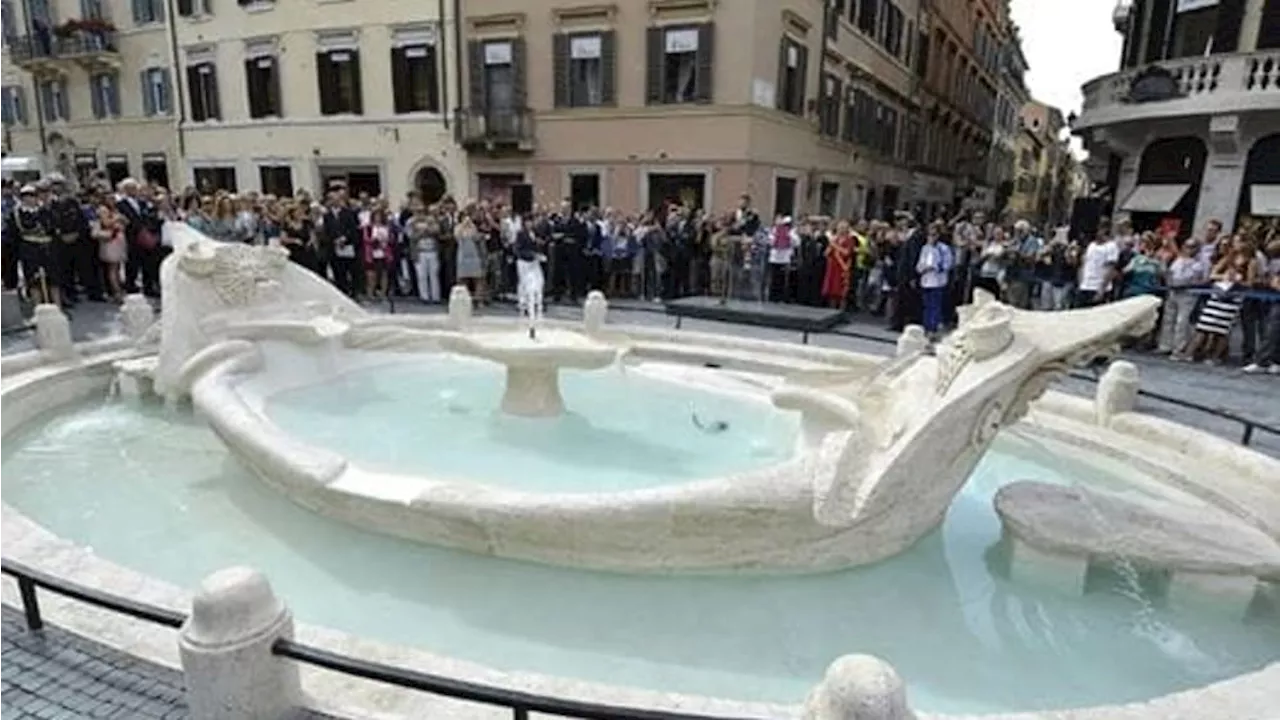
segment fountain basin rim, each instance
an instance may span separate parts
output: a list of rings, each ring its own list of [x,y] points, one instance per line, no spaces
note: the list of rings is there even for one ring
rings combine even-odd
[[[470,681],[582,699],[663,710],[784,718],[799,717],[800,706],[778,706],[654,692],[529,673],[507,673],[414,649],[363,639],[346,633],[299,623],[298,640],[336,651]],[[8,556],[65,579],[185,612],[190,606],[190,593],[164,582],[116,565],[53,534],[9,505],[3,505],[3,543]],[[1209,685],[1132,704],[1053,711],[1054,720],[1109,720],[1120,716],[1134,720],[1162,720],[1172,717],[1194,717],[1198,720],[1233,720],[1240,717],[1262,717],[1274,710],[1270,692],[1280,684],[1280,661],[1255,671]],[[403,715],[459,718],[486,717],[483,710],[474,714],[443,699],[301,667],[311,707],[324,712],[365,716],[378,710]],[[129,351],[102,354],[80,365],[65,364],[6,378],[0,397],[21,417],[4,428],[5,434],[47,410],[106,390],[112,361],[135,354]],[[120,650],[172,668],[180,667],[171,630],[122,618],[111,613],[45,593],[41,600],[48,620]],[[1088,412],[1092,405],[1078,398],[1051,391],[1024,423],[1039,431],[1047,419],[1053,419],[1050,435],[1077,424],[1072,416]],[[1165,433],[1172,427],[1198,440],[1197,452],[1219,461],[1243,452],[1274,468],[1280,463],[1207,434],[1159,419],[1137,416],[1134,423],[1154,422],[1147,433]],[[981,715],[984,720],[1042,720],[1047,713],[1028,712]],[[17,608],[17,593],[12,583],[3,584],[4,603]],[[1087,444],[1115,439],[1116,431],[1088,433]],[[75,392],[48,392],[56,385],[70,382]],[[917,713],[921,720],[944,720],[948,715]],[[1124,439],[1146,442],[1144,435],[1128,430]],[[1117,451],[1131,451],[1111,442]]]

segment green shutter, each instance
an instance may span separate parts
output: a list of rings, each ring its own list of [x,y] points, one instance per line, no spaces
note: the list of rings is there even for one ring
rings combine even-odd
[[[554,106],[559,109],[572,106],[570,68],[571,37],[566,33],[554,33],[553,38],[553,84]]]
[[[704,23],[698,29],[697,72],[696,70],[695,100],[700,103],[712,103],[714,92],[715,23]]]
[[[665,59],[664,36],[664,29],[659,27],[648,27],[646,31],[646,104],[662,104],[664,87],[664,63]]]
[[[601,98],[601,104],[607,106],[615,106],[617,102],[616,78],[617,74],[617,37],[615,31],[605,31],[600,34],[601,48],[601,85],[602,89]]]

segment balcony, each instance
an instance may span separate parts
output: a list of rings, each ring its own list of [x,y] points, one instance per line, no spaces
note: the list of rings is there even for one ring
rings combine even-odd
[[[21,68],[36,75],[65,75],[73,65],[80,65],[90,72],[118,69],[120,65],[120,56],[117,32],[112,28],[67,30],[65,25],[52,32],[40,32],[14,39],[10,50],[12,60]]]
[[[1212,55],[1173,59],[1143,68],[1127,70],[1096,78],[1083,87],[1084,100],[1082,112],[1072,127],[1076,131],[1128,122],[1202,115],[1210,115],[1269,110],[1280,110],[1280,49],[1248,53]]]
[[[529,108],[486,109],[473,107],[455,110],[455,135],[457,143],[470,152],[482,151],[492,154],[506,152],[531,153],[536,148],[534,114]]]

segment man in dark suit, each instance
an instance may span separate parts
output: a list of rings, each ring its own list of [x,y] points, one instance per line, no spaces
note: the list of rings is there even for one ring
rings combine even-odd
[[[159,276],[160,253],[159,242],[160,221],[150,203],[139,195],[140,184],[133,178],[126,178],[119,183],[119,192],[116,203],[117,211],[125,218],[125,238],[128,249],[128,258],[126,263],[125,286],[126,292],[135,293],[139,291],[138,278],[142,277],[142,291],[149,297],[160,297]]]
[[[897,295],[891,322],[891,329],[896,332],[901,332],[908,324],[921,324],[923,320],[923,296],[919,275],[916,269],[924,244],[924,234],[911,214],[901,210],[896,217],[897,228],[903,239],[899,246],[896,259],[897,271]]]
[[[320,243],[322,252],[329,260],[329,269],[335,286],[346,295],[355,298],[360,288],[358,281],[361,274],[358,257],[361,238],[361,232],[358,213],[346,201],[344,188],[330,188],[326,198],[326,207],[321,222]]]

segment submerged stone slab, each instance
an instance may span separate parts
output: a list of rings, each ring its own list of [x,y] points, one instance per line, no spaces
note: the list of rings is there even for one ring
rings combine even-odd
[[[1081,556],[1093,560],[1125,559],[1150,568],[1212,576],[1244,576],[1271,579],[1280,578],[1280,545],[1265,533],[1221,510],[1208,506],[1193,507],[1152,498],[1116,495],[1032,481],[1019,481],[1000,489],[993,502],[1008,535],[1047,554]]]

